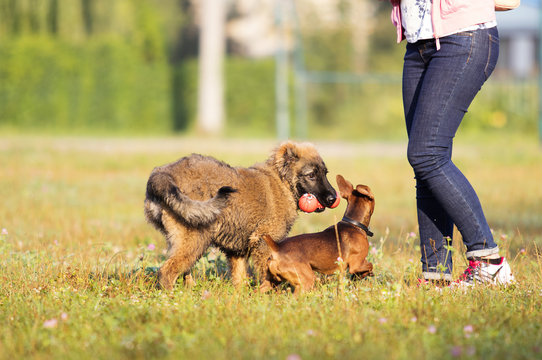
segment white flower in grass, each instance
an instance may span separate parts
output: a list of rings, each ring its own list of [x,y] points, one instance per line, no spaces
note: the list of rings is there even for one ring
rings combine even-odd
[[[52,319],[47,320],[43,323],[43,327],[51,329],[52,328],[56,328],[58,324],[58,320],[56,318],[52,318]]]
[[[473,331],[473,326],[471,325],[466,325],[463,329],[464,334],[466,338],[469,338],[471,335]]]
[[[302,359],[300,355],[296,354],[289,354],[286,358],[286,360],[300,360]]]

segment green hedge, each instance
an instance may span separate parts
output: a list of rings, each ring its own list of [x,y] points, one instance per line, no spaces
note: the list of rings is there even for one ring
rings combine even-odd
[[[275,135],[275,91],[274,84],[275,80],[274,59],[256,60],[250,60],[238,58],[227,58],[224,65],[225,80],[224,78],[226,112],[225,116],[226,122],[224,132],[225,136],[253,136],[266,137]],[[197,60],[193,59],[173,67],[173,87],[174,131],[194,131],[196,127],[197,111],[197,83],[198,69]]]
[[[169,69],[165,61],[143,61],[140,51],[117,38],[94,38],[86,42],[84,46],[66,43],[44,36],[11,39],[0,43],[0,125],[17,129],[71,132],[94,130],[127,130],[131,132],[166,131],[172,127],[171,120]]]
[[[83,44],[68,43],[45,36],[15,38],[0,42],[0,128],[18,131],[45,131],[57,133],[142,134],[189,133],[195,131],[197,115],[197,59],[190,59],[174,66],[167,63],[165,56],[149,57],[137,47],[115,37],[93,37]],[[396,81],[355,84],[310,84],[307,88],[308,137],[312,139],[346,139],[350,140],[400,138],[405,138],[400,87],[400,73]],[[252,60],[229,57],[225,61],[226,119],[224,135],[238,137],[275,137],[275,78],[274,59]],[[474,101],[462,127],[463,131],[509,131],[532,133],[537,131],[537,87],[535,83],[520,83],[489,81]],[[292,129],[296,129],[294,105],[295,93],[291,87],[290,109]]]
[[[45,131],[67,133],[97,132],[160,134],[170,132],[185,132],[194,130],[197,116],[197,59],[188,60],[179,65],[171,66],[164,60],[145,60],[138,49],[116,38],[93,38],[81,45],[63,42],[44,36],[12,39],[0,43],[0,127],[23,131]],[[226,135],[251,136],[267,136],[274,133],[274,60],[252,61],[232,58],[226,61],[225,70],[227,113]]]

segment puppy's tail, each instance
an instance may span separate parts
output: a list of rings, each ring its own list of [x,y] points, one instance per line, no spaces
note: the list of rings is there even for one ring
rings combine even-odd
[[[213,198],[205,201],[198,201],[190,198],[181,192],[170,175],[166,173],[156,172],[149,177],[146,194],[148,200],[154,201],[158,201],[170,209],[175,213],[189,225],[195,227],[199,227],[206,226],[214,222],[228,204],[230,195],[237,191],[229,186],[221,187]]]
[[[262,235],[263,238],[273,253],[277,253],[279,251],[279,247],[277,243],[268,235]]]

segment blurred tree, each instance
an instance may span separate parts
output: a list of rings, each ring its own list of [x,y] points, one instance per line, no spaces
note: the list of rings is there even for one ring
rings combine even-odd
[[[219,134],[223,129],[224,113],[223,63],[225,44],[225,36],[226,0],[202,0],[201,19],[200,18],[201,29],[199,61],[198,122],[198,129],[209,134]]]
[[[50,0],[49,5],[47,12],[47,28],[50,33],[54,35],[58,34],[58,0]]]
[[[196,101],[191,96],[191,92],[197,91],[194,84],[197,78],[193,73],[197,68],[189,65],[189,59],[197,58],[198,52],[199,28],[196,22],[196,9],[192,0],[152,0],[160,14],[162,21],[161,25],[165,40],[165,45],[169,63],[171,67],[171,102],[171,106],[173,126],[173,131],[184,131],[188,129],[191,118],[194,112],[194,107],[191,101]]]
[[[93,18],[92,7],[93,1],[89,0],[81,0],[82,2],[82,14],[84,25],[87,35],[91,35],[92,34],[93,26]],[[50,0],[53,2],[57,3],[58,0]]]

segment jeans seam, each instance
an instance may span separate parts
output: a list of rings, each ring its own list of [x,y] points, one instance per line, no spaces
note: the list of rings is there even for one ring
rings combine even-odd
[[[474,217],[475,212],[471,205],[470,206],[469,202],[465,201],[464,196],[461,194],[460,198],[464,209],[468,209],[469,216]],[[438,169],[443,177],[448,183],[449,184],[453,185],[453,184],[447,174],[441,169],[443,167],[439,167]],[[478,220],[474,224],[476,228],[476,232],[479,234],[482,234],[482,229]],[[458,187],[454,186],[452,187],[455,189]],[[463,243],[465,243],[464,239],[463,239]],[[466,250],[469,251],[469,249]],[[463,233],[462,236],[463,237]]]
[[[469,52],[466,63],[467,65],[470,61],[471,57],[474,46],[475,46],[476,36],[471,36],[470,39],[471,39],[470,44]]]
[[[489,76],[488,73],[488,68],[490,63],[492,51],[492,45],[491,36],[492,35],[488,34],[488,49],[487,60],[484,69],[484,74],[487,80]]]
[[[469,51],[467,58],[463,65],[460,72],[459,71],[454,81],[453,86],[449,94],[449,98],[453,98],[453,94],[456,90],[459,79],[463,76],[466,68],[469,63],[472,52],[474,40],[474,36],[470,36],[471,40]],[[443,107],[439,113],[439,120],[436,127],[436,131],[432,135],[432,143],[435,144],[437,135],[439,133],[440,127],[450,104],[449,102],[446,102],[446,106]],[[435,169],[441,170],[442,166],[446,165],[446,163]],[[448,160],[451,162],[451,159]]]
[[[491,63],[493,48],[496,45],[498,48],[498,38],[497,41],[493,41],[494,36],[490,33],[488,33],[488,52],[486,65],[484,69],[485,80],[487,80],[491,74],[493,70],[489,71],[488,69]]]

